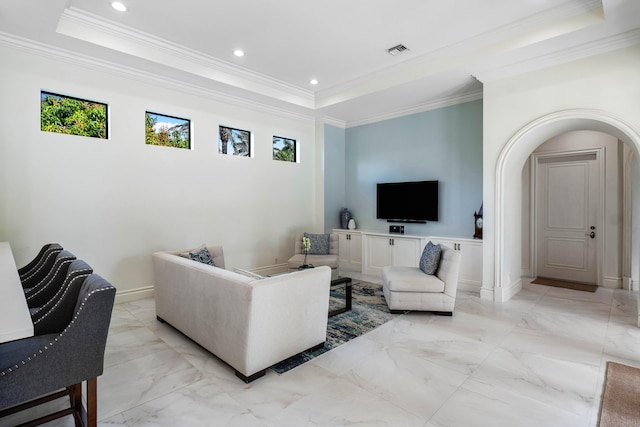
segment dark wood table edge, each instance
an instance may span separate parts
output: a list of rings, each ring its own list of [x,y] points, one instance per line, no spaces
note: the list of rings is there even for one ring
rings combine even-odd
[[[331,281],[330,287],[333,287],[338,285],[345,284],[345,306],[335,310],[329,312],[327,317],[332,317],[337,315],[352,310],[352,279],[348,277],[343,277]]]

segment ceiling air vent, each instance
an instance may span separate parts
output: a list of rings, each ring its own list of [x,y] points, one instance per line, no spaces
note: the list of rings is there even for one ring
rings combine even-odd
[[[409,50],[407,47],[402,44],[398,44],[400,45],[397,45],[388,49],[387,48],[388,53],[394,56],[405,51]]]

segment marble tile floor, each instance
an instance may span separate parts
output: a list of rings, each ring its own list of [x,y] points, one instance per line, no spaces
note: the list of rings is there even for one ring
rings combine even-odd
[[[453,317],[441,317],[423,313],[408,313],[281,376],[269,371],[266,376],[248,385],[237,379],[231,368],[171,328],[156,321],[153,298],[116,305],[114,310],[105,359],[105,371],[98,381],[99,426],[408,426],[431,427],[468,426],[596,426],[606,360],[611,360],[640,367],[640,330],[637,326],[637,293],[600,288],[595,294],[527,284],[511,301],[502,304],[483,301],[475,294],[459,292]],[[52,426],[73,426],[71,416],[48,424]],[[0,425],[15,425],[20,417],[0,421]]]

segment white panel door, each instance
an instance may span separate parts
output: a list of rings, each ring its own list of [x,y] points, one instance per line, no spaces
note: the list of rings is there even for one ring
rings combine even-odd
[[[575,156],[543,157],[538,158],[536,178],[537,276],[588,283],[597,283],[596,255],[598,230],[596,230],[599,195],[599,164],[595,152]]]

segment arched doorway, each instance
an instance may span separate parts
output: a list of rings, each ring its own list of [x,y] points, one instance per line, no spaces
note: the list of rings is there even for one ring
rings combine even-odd
[[[521,239],[520,235],[521,225],[521,183],[518,177],[526,160],[539,144],[556,136],[570,131],[583,130],[591,130],[609,134],[629,145],[637,158],[640,151],[640,134],[623,120],[605,111],[576,109],[552,113],[535,120],[522,128],[512,137],[501,151],[496,167],[495,209],[494,250],[495,288],[493,292],[495,301],[506,301],[521,289],[521,282],[512,278],[520,276],[521,258]]]

